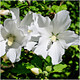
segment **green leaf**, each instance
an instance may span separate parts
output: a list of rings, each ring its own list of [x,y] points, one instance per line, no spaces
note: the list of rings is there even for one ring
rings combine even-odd
[[[66,2],[67,5],[72,5],[70,6],[74,7],[76,6],[69,1]]]
[[[26,63],[26,68],[29,69],[34,68],[34,66],[32,64],[28,63]]]
[[[66,5],[56,6],[58,5],[53,5],[52,8],[56,13],[62,10],[67,10],[67,6]]]
[[[30,73],[30,70],[26,69],[27,68],[20,63],[19,63],[15,65],[15,67],[10,70],[12,73],[23,74]]]
[[[53,67],[54,71],[52,72],[62,72],[63,69],[67,67],[67,65],[66,64],[62,65],[64,64],[58,64]]]
[[[46,71],[50,72],[52,70],[52,66],[47,66],[46,69]]]
[[[0,63],[4,65],[2,66],[8,66],[8,64],[4,62],[2,62]]]
[[[60,74],[53,74],[53,77],[57,78],[60,77]]]
[[[65,73],[68,77],[70,74],[70,72],[65,72]]]
[[[47,56],[45,60],[49,63],[51,63],[51,60],[50,56]]]
[[[34,55],[32,60],[31,61],[32,64],[37,67],[42,68],[42,61],[39,56]]]
[[[10,5],[5,2],[1,2],[1,4],[0,2],[1,6],[5,6],[6,8],[10,8],[11,5]]]
[[[65,5],[61,5],[59,10],[61,11],[62,10],[67,10],[67,6]]]

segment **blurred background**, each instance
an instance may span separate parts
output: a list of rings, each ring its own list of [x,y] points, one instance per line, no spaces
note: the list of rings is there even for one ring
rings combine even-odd
[[[4,79],[43,79],[41,80],[46,79],[80,79],[79,72],[79,57],[80,59],[79,50],[79,46],[72,46],[70,47],[66,50],[64,55],[63,56],[63,60],[60,64],[56,65],[52,65],[51,60],[51,58],[49,56],[45,59],[44,60],[42,56],[38,56],[31,51],[24,50],[22,47],[22,49],[21,58],[20,56],[21,60],[22,61],[17,62],[13,64],[12,65],[10,61],[6,59],[6,55],[4,55],[1,59],[1,78]],[[23,1],[19,1],[13,0],[14,1],[6,0],[2,0],[1,2],[0,0],[1,9],[5,10],[9,9],[10,10],[12,8],[19,8],[20,10],[20,16],[21,20],[23,19],[26,14],[30,11],[40,14],[44,16],[49,16],[51,20],[53,19],[56,13],[62,10],[68,10],[70,13],[70,17],[72,21],[70,26],[69,29],[70,30],[74,31],[75,33],[79,35],[79,25],[80,27],[79,20],[79,1],[68,1],[70,0],[66,1],[60,1],[56,0],[52,1],[45,1],[47,0],[40,1],[34,0],[36,1],[27,0]],[[40,73],[39,75],[35,75],[29,70],[34,67],[35,67],[36,67],[40,69]],[[10,18],[11,18],[11,14],[9,15],[0,16],[0,24],[4,24],[5,19]]]

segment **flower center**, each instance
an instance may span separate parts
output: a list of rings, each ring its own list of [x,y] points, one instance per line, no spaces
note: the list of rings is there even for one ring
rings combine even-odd
[[[32,31],[33,30],[28,30],[28,33],[31,33]]]
[[[56,41],[56,36],[53,35],[51,38],[51,41],[54,42]]]
[[[8,39],[8,46],[12,46],[14,39],[11,35]]]

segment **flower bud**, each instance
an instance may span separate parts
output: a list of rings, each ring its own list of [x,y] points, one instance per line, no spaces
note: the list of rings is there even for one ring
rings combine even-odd
[[[0,15],[7,15],[11,12],[9,10],[0,10]]]
[[[25,0],[18,0],[21,2],[25,2]]]
[[[39,75],[39,68],[32,68],[31,71],[33,74],[38,75]]]

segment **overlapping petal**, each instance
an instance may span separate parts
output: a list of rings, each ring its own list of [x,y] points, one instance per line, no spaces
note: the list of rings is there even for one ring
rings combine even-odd
[[[21,51],[21,47],[17,48],[19,49],[10,48],[7,53],[6,55],[7,57],[12,63],[17,62],[20,60]]]
[[[21,46],[17,49],[16,50],[16,62],[20,61],[21,49],[22,49]]]
[[[21,22],[20,26],[26,26],[27,24],[27,26],[31,24],[33,21],[33,13],[32,12],[28,12],[26,16],[25,16]]]
[[[14,34],[15,34],[16,28],[17,30],[17,24],[16,26],[15,20],[10,19],[6,19],[4,22],[4,26],[7,30],[9,33]]]
[[[59,42],[60,41],[58,41],[54,42],[51,46],[52,47],[48,50],[48,54],[52,59],[53,66],[54,65],[59,64],[62,60],[62,55],[64,54],[65,50],[64,50]]]
[[[5,37],[4,38],[9,34],[11,34],[15,36],[17,38],[14,40],[20,44],[22,44],[22,40],[24,39],[24,34],[21,29],[20,31],[16,24],[14,20],[8,19],[4,22],[4,27],[2,31],[3,34],[1,34]]]
[[[4,40],[1,34],[1,30],[3,27],[0,23],[0,41]]]
[[[69,14],[69,12],[65,10],[63,10],[61,11],[56,14],[55,15],[54,19],[52,20],[51,24],[53,27],[53,32],[55,35],[64,31],[69,28],[71,21]]]
[[[53,28],[51,24],[50,26],[51,21],[49,17],[43,17],[42,15],[38,14],[38,21],[37,21],[39,28],[38,26],[38,31],[43,35],[51,35],[51,33],[53,30]]]
[[[10,12],[12,15],[12,19],[15,20],[15,24],[16,22],[18,27],[20,23],[19,11],[19,8],[12,8],[10,11]]]
[[[65,40],[66,43],[68,48],[70,45],[79,45],[79,36],[72,31],[68,30],[69,31],[64,31],[64,32],[58,35],[58,39],[62,39]]]
[[[0,44],[0,57],[4,55],[6,51],[6,41],[1,41]]]
[[[50,39],[46,37],[42,37],[39,39],[39,43],[34,51],[34,53],[38,54],[36,55],[41,55],[45,58],[46,58],[48,54],[47,53],[48,46],[50,41]]]
[[[29,51],[33,49],[33,47],[38,43],[34,42],[29,42],[31,41],[27,42],[27,43],[24,48],[25,49],[29,50]]]
[[[51,21],[49,17],[44,17],[40,14],[38,14],[38,23],[39,27],[48,27],[50,25],[50,21]]]
[[[3,39],[4,37],[5,41],[7,37],[9,33],[9,32],[6,28],[2,28],[1,31],[1,35]]]
[[[13,63],[15,62],[16,58],[16,51],[13,47],[12,49],[9,49],[6,55],[9,60]]]

